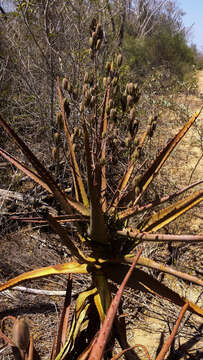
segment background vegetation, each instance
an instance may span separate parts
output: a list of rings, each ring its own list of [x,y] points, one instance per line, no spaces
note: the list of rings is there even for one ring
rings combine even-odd
[[[3,112],[23,134],[30,133],[34,142],[38,142],[42,134],[49,151],[53,145],[53,136],[56,114],[58,110],[56,98],[56,75],[68,77],[76,90],[81,87],[81,77],[84,69],[88,69],[88,56],[89,20],[98,15],[104,28],[104,40],[99,61],[103,64],[119,46],[124,55],[123,71],[123,79],[128,80],[138,80],[142,83],[146,81],[148,76],[160,69],[163,76],[159,88],[159,92],[168,90],[186,77],[196,62],[201,56],[197,54],[196,48],[187,46],[187,29],[184,28],[182,20],[183,13],[177,6],[175,1],[147,0],[128,1],[124,0],[118,1],[55,1],[10,1],[13,5],[9,13],[1,15],[1,92],[0,97]],[[165,72],[167,76],[167,82],[164,77]]]
[[[54,172],[61,184],[69,190],[73,183],[67,178],[69,161],[64,136],[57,121],[57,116],[59,109],[56,85],[57,76],[70,80],[73,92],[70,98],[71,114],[69,119],[72,129],[78,125],[82,89],[85,71],[90,71],[89,49],[90,23],[96,17],[101,21],[104,32],[103,41],[96,64],[103,69],[97,86],[102,89],[102,79],[106,74],[105,65],[107,61],[111,61],[113,53],[123,53],[123,61],[120,71],[120,92],[124,91],[126,82],[138,82],[142,95],[136,109],[136,113],[141,129],[147,124],[148,115],[154,116],[159,115],[161,129],[162,114],[172,110],[177,117],[172,126],[185,121],[189,109],[181,103],[177,103],[177,96],[196,94],[196,84],[194,76],[194,67],[201,68],[203,59],[194,46],[190,47],[187,43],[187,32],[182,23],[182,13],[174,1],[148,0],[126,1],[82,1],[49,0],[45,1],[14,1],[12,10],[6,14],[2,13],[0,21],[1,31],[0,37],[1,57],[1,87],[0,100],[2,105],[1,112],[16,131],[33,150]],[[167,140],[166,132],[168,127],[163,124],[163,131],[159,137],[149,140],[146,146],[146,162],[143,166],[143,170],[147,168],[149,162]],[[0,169],[0,177],[6,190],[12,182],[12,189],[19,191],[22,178],[16,171],[15,175]],[[125,131],[117,136],[115,163],[127,142],[127,118],[123,117],[124,123],[120,125]],[[163,261],[170,264],[175,257],[172,246],[150,246],[151,252],[162,254],[166,250],[166,256]],[[26,264],[36,265],[38,260],[37,254],[31,259],[25,254],[17,264],[14,276]],[[164,196],[172,185],[166,172],[164,179],[159,184],[160,195]],[[55,247],[56,254],[53,250],[54,246],[49,235],[46,241],[51,249],[50,264],[54,255],[66,256],[64,249]],[[59,172],[53,150],[58,143],[57,132],[60,137],[60,152],[58,156],[58,167],[63,163],[63,171]],[[36,237],[43,256],[43,265],[47,264],[47,256],[41,249],[41,233]],[[153,199],[155,189],[151,188],[148,200]],[[32,194],[38,194],[39,189],[31,186]],[[0,140],[3,144],[6,140],[0,129]],[[14,146],[7,140],[5,146],[13,150]],[[82,142],[78,139],[77,149],[82,149]],[[77,285],[81,288],[81,279],[76,279]],[[83,169],[83,156],[78,160]],[[33,241],[33,254],[37,243]],[[30,185],[24,185],[25,193]],[[129,143],[129,151],[126,155],[126,160],[131,150]],[[116,170],[119,175],[119,163]],[[19,251],[23,245],[19,242]],[[141,306],[138,300],[137,309]]]

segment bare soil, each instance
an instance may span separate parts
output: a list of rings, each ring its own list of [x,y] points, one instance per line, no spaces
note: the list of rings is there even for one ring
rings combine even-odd
[[[203,112],[202,110],[197,122],[188,132],[176,149],[163,171],[170,179],[174,179],[174,189],[177,182],[181,188],[203,179]],[[134,324],[131,343],[145,345],[149,352],[152,359],[155,359],[160,343],[167,339],[170,334],[170,329],[176,320],[178,314],[178,310],[154,298],[146,306],[144,313]],[[174,347],[166,357],[168,359],[200,359],[203,355],[202,325],[201,320],[194,316],[190,317],[189,322],[185,321],[185,328],[178,333]],[[183,245],[176,243],[172,243],[170,249],[173,258],[172,264],[181,270],[187,272],[194,272],[195,267],[200,272],[199,276],[203,275],[203,249],[202,245]],[[202,234],[203,230],[203,214],[201,205],[187,214],[168,228],[169,232],[174,230],[178,233],[185,233]],[[173,289],[181,295],[196,303],[201,307],[203,304],[202,289],[196,286],[180,281],[169,275],[165,275],[162,280],[166,285]],[[197,73],[198,80],[199,96],[190,95],[187,99],[190,115],[199,110],[203,105],[203,100],[201,96],[203,93],[203,70]],[[173,115],[167,119],[167,125],[164,130],[172,135],[180,129],[180,125],[177,126]],[[185,100],[184,96],[177,100],[185,105]],[[140,358],[145,359],[143,353],[140,349]],[[202,188],[202,183],[196,189]],[[171,318],[170,325],[168,321],[169,317]],[[157,254],[157,244],[156,247],[156,256]]]

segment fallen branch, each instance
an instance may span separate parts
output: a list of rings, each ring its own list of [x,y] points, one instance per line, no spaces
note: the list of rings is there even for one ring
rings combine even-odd
[[[47,290],[37,289],[29,288],[21,286],[16,286],[11,289],[9,291],[11,290],[25,292],[32,294],[39,295],[57,296],[64,296],[66,295],[66,291],[53,290]],[[8,290],[5,290],[5,292],[8,291]],[[4,293],[3,291],[2,293]]]

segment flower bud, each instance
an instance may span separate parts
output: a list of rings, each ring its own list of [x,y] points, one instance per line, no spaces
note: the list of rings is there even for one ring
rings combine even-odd
[[[96,100],[96,96],[92,96],[90,100],[90,107],[93,108],[95,104]]]
[[[70,115],[70,108],[68,100],[65,98],[63,102],[64,108],[65,114],[66,112],[67,119]]]
[[[54,132],[54,138],[57,145],[59,142],[59,134],[57,131],[55,134]]]
[[[122,56],[120,53],[117,57],[117,65],[119,68],[122,64]]]
[[[64,90],[67,90],[68,85],[68,81],[67,78],[64,78],[62,82],[62,86]]]
[[[98,39],[96,45],[96,50],[98,51],[100,48],[102,40],[100,39]]]
[[[134,89],[134,84],[132,83],[128,83],[126,86],[127,94],[129,95],[133,95]]]
[[[138,175],[134,177],[136,178],[133,179],[133,184],[134,186],[138,186],[142,178],[142,175]]]
[[[110,70],[111,67],[111,63],[109,62],[107,62],[105,66],[106,73],[108,74]]]
[[[132,122],[135,118],[135,116],[136,112],[134,106],[132,109],[131,107],[130,114],[130,119]]]
[[[84,78],[84,82],[86,85],[89,81],[89,73],[87,72],[85,72]]]
[[[112,108],[110,111],[110,120],[115,121],[116,119],[116,112],[115,108]]]
[[[61,129],[63,126],[63,121],[61,112],[58,112],[56,118],[56,122],[59,128]]]
[[[71,96],[73,89],[70,81],[68,81],[67,88],[68,91]]]
[[[133,104],[133,97],[130,95],[128,95],[127,98],[127,104],[130,108]]]
[[[93,48],[94,44],[94,42],[93,37],[90,37],[89,40],[89,44],[90,48]]]
[[[73,89],[72,95],[74,100],[76,101],[78,97],[78,90],[77,89]]]
[[[80,105],[79,110],[80,108],[80,112],[84,112],[84,105],[81,101]]]
[[[56,159],[57,149],[55,145],[52,149],[52,157],[55,162]]]
[[[89,51],[89,55],[92,60],[94,57],[94,52],[92,48],[90,48]]]
[[[118,81],[118,77],[116,76],[114,76],[112,81],[112,85],[115,86],[117,85]]]

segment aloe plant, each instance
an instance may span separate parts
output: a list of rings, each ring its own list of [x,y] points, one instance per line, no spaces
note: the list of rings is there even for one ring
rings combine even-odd
[[[203,190],[196,191],[154,213],[155,207],[161,205],[194,187],[197,183],[165,197],[143,204],[147,190],[174,149],[198,117],[201,110],[193,115],[161,151],[149,167],[144,170],[140,169],[139,159],[147,139],[153,136],[158,120],[156,116],[150,118],[145,130],[141,134],[138,128],[139,122],[136,117],[136,104],[139,100],[140,94],[138,84],[128,83],[123,92],[119,86],[119,73],[122,62],[122,55],[118,53],[111,62],[107,62],[105,69],[106,73],[101,85],[101,75],[98,71],[99,53],[103,36],[101,25],[93,20],[91,26],[91,33],[89,54],[92,61],[92,73],[85,73],[81,96],[68,80],[64,79],[62,89],[59,77],[56,81],[60,106],[60,118],[62,118],[70,159],[70,173],[72,177],[74,192],[70,197],[50,173],[8,124],[0,116],[0,125],[21,150],[32,166],[33,170],[0,147],[0,155],[13,164],[27,175],[54,197],[62,211],[56,217],[45,211],[42,218],[29,218],[28,221],[37,221],[47,223],[59,236],[62,243],[71,253],[73,260],[68,262],[29,271],[5,282],[0,287],[0,291],[10,288],[26,280],[58,274],[87,274],[92,280],[92,286],[78,295],[73,317],[68,327],[66,326],[66,335],[57,344],[50,359],[76,359],[97,358],[92,355],[92,348],[98,332],[104,322],[112,300],[112,280],[119,286],[128,272],[130,264],[134,262],[138,244],[144,241],[203,241],[203,235],[167,235],[157,232],[201,202],[203,198]],[[132,270],[128,285],[133,289],[140,289],[164,298],[182,307],[187,303],[187,310],[200,316],[203,316],[203,311],[199,306],[180,296],[150,275],[137,267]],[[154,268],[203,286],[202,280],[141,256],[136,260],[138,266]],[[82,101],[78,109],[80,116],[80,131],[76,131],[71,124],[71,103],[77,107],[79,97]],[[85,169],[79,165],[84,161],[76,154],[77,145],[77,132],[83,138],[85,157]],[[126,127],[128,134],[125,141],[126,148],[118,154],[119,132],[124,132]],[[111,336],[117,338],[123,349],[126,345],[125,336],[118,331],[112,331]],[[121,155],[126,163],[123,173],[115,163]],[[66,223],[73,223],[75,228],[74,237],[65,226]],[[131,218],[138,219],[136,228],[129,224]],[[147,215],[141,220],[140,214],[147,211]],[[106,359],[110,356],[107,352]]]

